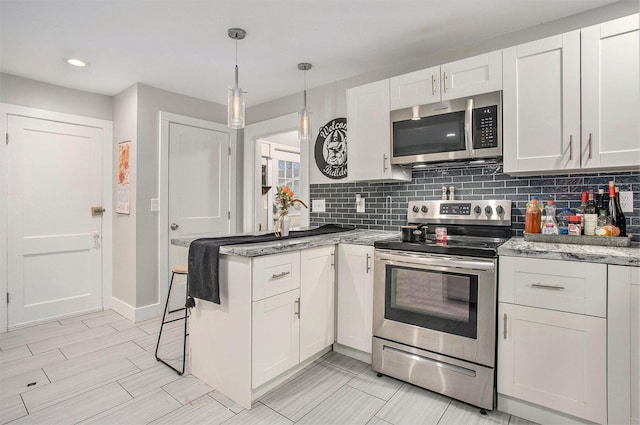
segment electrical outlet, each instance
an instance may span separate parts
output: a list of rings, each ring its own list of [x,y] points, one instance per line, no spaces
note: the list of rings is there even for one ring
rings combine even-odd
[[[364,213],[365,211],[365,198],[364,198],[360,195],[356,195],[356,212],[359,213]]]
[[[619,194],[619,199],[622,210],[622,212],[633,212],[633,192],[631,191],[620,191]]]
[[[312,200],[312,212],[326,212],[326,202],[324,199],[318,200],[320,199],[316,199]]]
[[[150,209],[152,212],[156,212],[160,211],[160,207],[159,200],[158,198],[152,198],[151,201],[151,205]]]

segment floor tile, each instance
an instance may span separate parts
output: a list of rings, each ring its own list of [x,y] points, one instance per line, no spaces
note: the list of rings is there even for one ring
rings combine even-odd
[[[144,352],[141,348],[131,341],[111,347],[106,348],[102,350],[91,352],[87,354],[44,367],[44,371],[52,382],[58,381],[74,375],[92,370],[118,359],[124,359]]]
[[[137,348],[138,346],[142,352],[138,354],[128,357],[129,360],[136,365],[139,369],[144,370],[148,369],[155,366],[161,364],[156,360],[154,351],[145,351],[136,344]]]
[[[376,372],[368,365],[367,368],[351,380],[348,385],[352,387],[384,400],[387,401],[401,388],[404,383],[403,382],[384,375],[380,377],[378,377]]]
[[[212,391],[211,387],[200,380],[192,376],[184,376],[179,379],[167,384],[162,387],[165,391],[182,404],[186,404]]]
[[[85,325],[90,328],[94,328],[100,326],[110,324],[124,319],[124,317],[117,313],[111,310],[107,310],[101,315],[94,317],[82,320]]]
[[[48,407],[61,401],[69,399],[87,391],[140,371],[132,363],[125,359],[118,359],[82,373],[76,374],[69,377],[33,390],[27,392],[23,394],[23,399],[27,408],[30,413]]]
[[[106,425],[119,424],[146,424],[159,418],[168,413],[181,407],[182,405],[165,392],[161,390],[157,390],[141,397],[132,399],[128,401],[81,422],[81,424],[102,424]]]
[[[33,354],[38,354],[65,346],[84,341],[98,337],[102,337],[109,334],[113,334],[118,332],[110,326],[104,325],[93,329],[85,328],[72,333],[67,334],[30,343],[28,345]]]
[[[245,410],[224,422],[222,423],[225,425],[288,425],[293,424],[293,422],[264,405],[260,403],[256,403],[250,410]]]
[[[65,361],[66,359],[59,350],[53,350],[24,359],[5,364],[0,367],[0,380],[4,381],[6,379],[31,370],[40,369],[47,366]]]
[[[11,424],[74,424],[78,422],[121,404],[131,399],[131,396],[120,386],[116,383],[111,383],[86,392],[81,393],[75,397],[63,401],[43,410],[28,415],[19,419]]]
[[[177,424],[186,425],[199,425],[203,424],[214,425],[220,424],[231,417],[235,416],[235,413],[225,407],[210,397],[205,395],[167,414],[151,423],[153,425],[173,425]]]
[[[246,409],[241,406],[223,394],[216,390],[215,390],[207,394],[211,397],[218,402],[231,411],[236,414]]]
[[[393,425],[379,418],[374,416],[368,423],[367,421],[367,425]]]
[[[62,325],[66,325],[83,321],[98,317],[110,316],[112,314],[117,314],[112,310],[108,310],[100,311],[79,315],[58,320]]]
[[[509,421],[509,425],[537,425],[536,423],[523,418],[518,417],[513,415],[511,415]]]
[[[13,338],[21,335],[30,334],[40,334],[43,332],[51,331],[57,328],[61,328],[61,324],[55,321],[35,325],[21,328],[9,331],[10,332],[0,333],[0,341],[10,338]]]
[[[452,400],[449,406],[440,420],[438,424],[441,425],[456,425],[460,424],[477,425],[505,425],[509,424],[509,415],[496,410],[492,411],[488,411],[486,415],[480,414],[480,408],[463,403],[456,400]]]
[[[163,317],[159,317],[154,319],[136,324],[139,328],[149,334],[159,334],[162,318]],[[178,319],[177,321],[166,323],[163,328],[163,334],[165,330],[180,327],[184,328],[184,321]],[[180,313],[176,312],[167,316],[165,320],[171,320],[180,318],[184,317],[184,312]]]
[[[326,363],[320,363],[315,367],[302,373],[264,396],[260,401],[264,404],[278,412],[294,422],[300,419],[327,398],[334,392],[354,377],[354,375]]]
[[[395,425],[404,425],[437,424],[450,403],[450,399],[443,396],[409,384],[404,384],[398,391],[380,411],[375,415],[380,418]]]
[[[341,354],[333,351],[330,352],[324,355],[321,360],[339,368],[344,369],[354,374],[357,374],[366,369],[369,365],[366,363],[361,361]]]
[[[332,424],[348,424],[353,425],[362,424],[366,424],[385,403],[385,401],[348,386],[343,386],[337,391],[301,419],[297,424],[313,424],[317,425]]]
[[[115,321],[109,323],[108,325],[119,331],[136,327],[136,324],[132,322],[125,318],[122,318],[122,319]]]
[[[35,370],[31,370],[9,378],[2,380],[0,397],[4,397],[12,395],[19,394],[35,391],[49,385],[49,381],[47,377],[41,369],[37,369]]]
[[[13,336],[11,332],[3,335],[10,335],[0,340],[0,349],[4,350],[10,348],[26,344],[29,344],[55,337],[72,334],[84,330],[88,329],[83,323],[79,322],[80,323],[73,323],[67,326],[62,326],[44,327],[39,326],[31,332],[17,332]]]
[[[4,424],[26,415],[28,413],[21,398],[19,394],[14,394],[9,396],[4,397],[0,396],[0,424]]]
[[[122,379],[118,381],[133,397],[137,397],[141,395],[152,391],[157,388],[181,378],[177,373],[164,365],[161,364],[157,366]]]
[[[0,365],[7,363],[12,362],[16,360],[27,358],[33,356],[27,345],[22,345],[16,347],[1,351],[0,352]]]
[[[85,354],[117,345],[133,340],[144,334],[144,332],[136,328],[131,328],[118,332],[112,333],[108,335],[100,337],[92,338],[79,342],[61,347],[60,349],[67,358],[77,357]]]
[[[172,328],[164,329],[163,331],[161,343],[161,346],[183,340],[184,332],[184,327],[177,326]],[[140,338],[136,338],[135,341],[136,343],[146,350],[154,350],[158,340],[158,332],[153,334],[144,334]]]

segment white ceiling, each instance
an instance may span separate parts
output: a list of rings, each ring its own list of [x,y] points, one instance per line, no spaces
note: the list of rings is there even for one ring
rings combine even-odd
[[[240,87],[247,92],[246,103],[250,106],[302,91],[303,73],[297,69],[298,62],[311,62],[314,68],[306,73],[308,89],[441,51],[460,48],[498,36],[609,4],[615,0],[213,0],[204,1],[178,0],[118,0],[48,1],[0,0],[0,71],[53,84],[106,95],[115,95],[137,82],[222,104],[226,103],[227,89],[233,82],[235,42],[227,36],[227,28],[240,27],[247,31],[247,39],[238,42],[238,60],[240,71]],[[82,70],[63,63],[65,57],[79,57],[91,64]]]

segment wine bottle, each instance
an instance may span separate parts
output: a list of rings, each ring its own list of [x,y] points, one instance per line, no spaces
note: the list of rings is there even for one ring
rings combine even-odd
[[[597,214],[598,214],[596,206],[594,202],[594,193],[593,189],[589,190],[588,201],[584,211],[584,235],[592,236],[595,234],[595,230],[597,223]]]
[[[615,221],[619,224],[617,226],[620,230],[620,236],[625,237],[627,236],[626,231],[626,218],[624,214],[620,205],[619,196],[619,187],[615,187],[615,201],[617,209],[618,215]]]
[[[607,211],[607,216],[610,221],[612,225],[619,228],[617,220],[618,216],[617,207],[615,201],[615,191],[614,182],[610,180],[609,185],[609,199]]]

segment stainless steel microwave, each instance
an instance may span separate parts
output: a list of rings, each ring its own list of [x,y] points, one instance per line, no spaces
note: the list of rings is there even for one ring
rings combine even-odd
[[[458,99],[428,105],[416,106],[391,112],[392,130],[392,164],[420,163],[492,159],[502,157],[502,101],[501,92],[493,92],[468,98]]]

